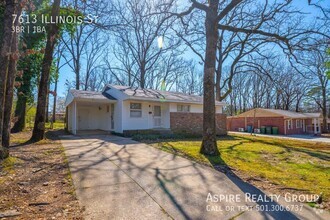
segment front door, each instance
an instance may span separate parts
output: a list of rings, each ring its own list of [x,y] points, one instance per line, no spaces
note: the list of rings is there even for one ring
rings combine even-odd
[[[78,130],[88,130],[89,128],[89,110],[87,109],[79,109],[78,112]]]
[[[152,108],[154,108],[153,111],[153,124],[155,128],[157,128],[161,127],[161,106],[157,105],[156,105]]]

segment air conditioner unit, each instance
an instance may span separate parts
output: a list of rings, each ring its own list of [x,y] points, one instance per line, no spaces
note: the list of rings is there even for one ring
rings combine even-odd
[[[240,132],[244,132],[244,128],[238,128],[239,133]]]
[[[259,134],[260,133],[260,129],[254,129],[254,133],[258,133]]]

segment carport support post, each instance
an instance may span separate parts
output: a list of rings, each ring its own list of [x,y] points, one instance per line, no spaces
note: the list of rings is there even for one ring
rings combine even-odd
[[[73,119],[73,134],[76,135],[77,131],[76,133],[77,129],[77,108],[76,101],[75,100],[74,105],[73,116],[74,114]]]

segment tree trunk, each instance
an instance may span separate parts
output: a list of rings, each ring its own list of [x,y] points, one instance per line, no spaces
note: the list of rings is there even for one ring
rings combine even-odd
[[[52,122],[54,123],[56,120],[55,113],[56,115],[56,109],[57,93],[58,78],[57,75],[55,79],[54,94],[53,107]]]
[[[59,30],[57,24],[50,24],[47,37],[47,42],[43,61],[42,66],[41,76],[39,85],[37,109],[35,121],[32,135],[31,140],[35,141],[39,141],[43,139],[45,131],[46,108],[46,104],[48,92],[48,88],[51,65],[52,65],[54,47],[56,43],[58,36],[58,32]],[[58,16],[60,7],[60,0],[54,0],[52,11],[52,17]]]
[[[217,19],[217,15],[218,5],[219,1],[209,1],[210,3],[209,9],[206,13],[205,25],[206,31],[206,46],[205,57],[204,70],[203,89],[204,87],[203,96],[203,134],[202,145],[200,151],[202,154],[209,155],[220,155],[219,151],[217,147],[216,139],[215,112],[215,98],[214,89],[215,85],[214,78],[216,58],[216,50],[218,38]]]
[[[327,122],[327,100],[326,87],[323,87],[322,90],[322,101],[323,106],[322,110],[323,124],[322,132],[325,133],[329,132],[328,131]]]
[[[218,41],[218,64],[216,74],[216,100],[219,101],[220,101],[221,97],[221,91],[220,87],[222,72],[222,58],[223,60],[222,53],[222,35],[221,35]]]
[[[31,94],[30,95],[31,85],[31,81],[32,73],[28,70],[24,72],[21,86],[17,89],[17,101],[15,110],[14,117],[16,121],[11,131],[13,133],[21,132],[25,129],[26,121],[26,107],[28,99],[28,98]],[[32,62],[30,61],[32,60],[28,59],[23,62]]]
[[[48,91],[47,95],[46,100],[46,114],[45,118],[46,116],[45,122],[48,123],[49,121],[49,96],[50,96],[49,92],[48,92],[50,88],[50,84],[48,83],[47,93]]]
[[[15,1],[13,0],[6,0],[6,5],[4,15],[3,28],[2,33],[3,31],[3,38],[1,39],[0,52],[0,108],[0,159],[2,159],[8,157],[9,153],[8,149],[2,146],[3,124],[3,120],[5,108],[4,109],[5,100],[5,96],[7,77],[8,66],[9,62],[10,50],[12,39],[13,34],[11,30],[13,19],[12,13],[13,15],[15,11]]]
[[[13,54],[10,58],[8,69],[7,79],[6,90],[5,103],[4,107],[5,109],[4,113],[3,126],[3,138],[2,142],[4,147],[9,147],[10,143],[11,118],[13,99],[14,83],[17,69],[18,51],[18,34],[13,34],[11,50]],[[21,13],[21,9],[20,4],[16,4],[16,11],[18,17]],[[15,27],[20,25],[18,21],[18,19],[16,19],[15,23]]]
[[[145,74],[146,76],[145,65],[143,61],[140,68],[140,86],[142,89],[145,88]]]

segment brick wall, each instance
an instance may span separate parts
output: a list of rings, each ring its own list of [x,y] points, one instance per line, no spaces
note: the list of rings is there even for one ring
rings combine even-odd
[[[170,127],[173,132],[180,133],[202,134],[203,130],[203,113],[172,112],[170,114]],[[216,114],[216,119],[217,135],[223,135],[227,134],[226,125],[226,115],[224,114]]]
[[[227,118],[227,130],[230,131],[238,131],[238,128],[242,128],[247,129],[247,126],[254,126],[254,128],[259,128],[262,126],[267,126],[278,127],[279,129],[279,134],[284,134],[284,121],[283,117],[258,117],[254,119],[253,117],[247,117],[246,120],[246,127],[245,124],[245,117],[229,117],[231,118]]]
[[[297,128],[296,125],[296,119],[292,119],[292,128],[288,130],[288,122],[286,119],[285,122],[283,117],[258,117],[254,119],[253,117],[247,117],[246,120],[246,124],[245,121],[245,117],[230,117],[228,118],[227,119],[227,130],[230,131],[238,131],[238,128],[243,128],[246,130],[248,125],[249,126],[253,126],[254,124],[254,128],[259,128],[262,126],[267,126],[278,127],[279,129],[279,134],[285,134],[285,126],[286,128],[286,133],[287,135],[292,134],[303,134],[305,133],[303,129],[304,128]],[[306,125],[309,125],[309,129],[311,129],[311,120],[305,120]]]
[[[296,123],[297,119],[292,119],[291,122],[292,120],[292,125],[291,129],[288,129],[288,121],[286,121],[286,133],[287,135],[294,134],[303,134],[305,133],[303,127],[303,125],[301,128],[297,128],[296,125]],[[305,122],[306,124],[306,121]]]

